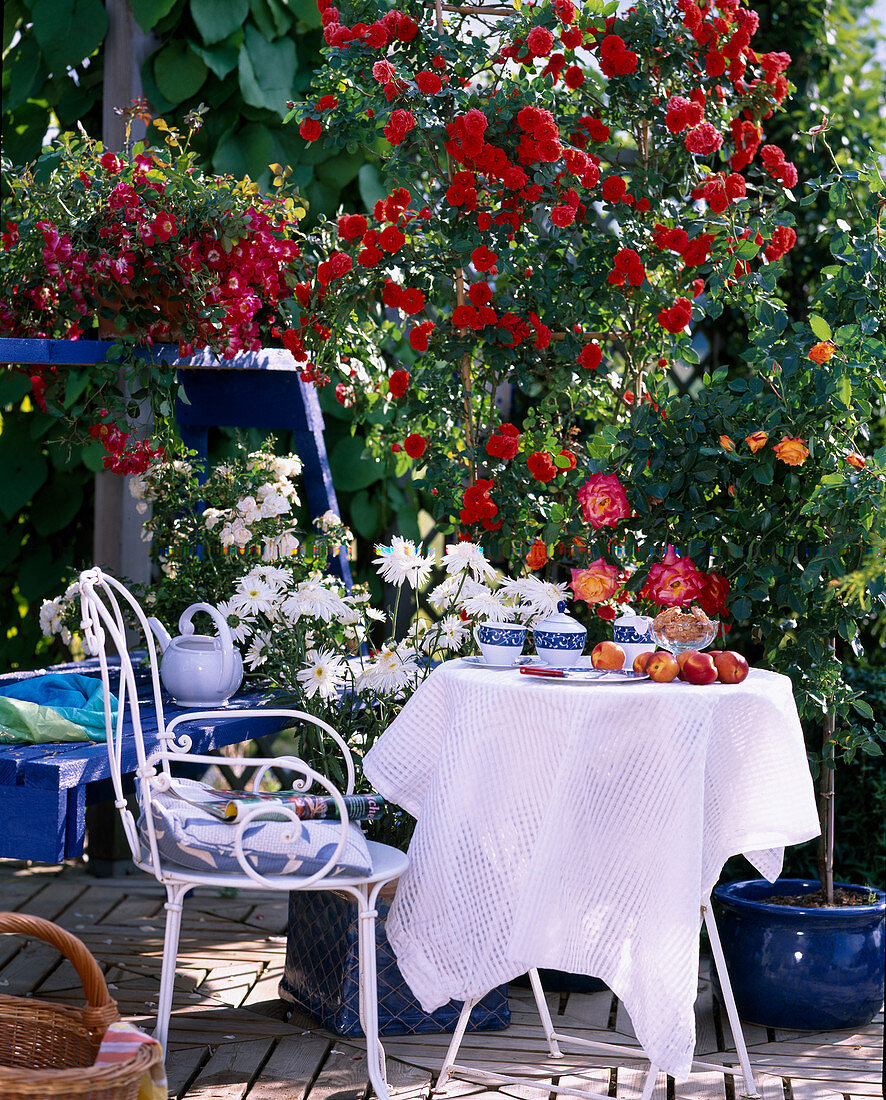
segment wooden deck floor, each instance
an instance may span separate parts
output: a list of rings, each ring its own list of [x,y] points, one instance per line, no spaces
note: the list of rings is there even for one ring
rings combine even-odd
[[[222,898],[216,891],[200,890],[186,904],[167,1067],[172,1097],[205,1100],[365,1100],[369,1094],[364,1055],[359,1042],[339,1039],[289,1011],[276,995],[285,949],[286,900],[257,891]],[[0,860],[0,906],[50,918],[82,938],[106,971],[112,993],[126,1017],[150,1027],[157,996],[163,933],[163,892],[144,875],[102,881],[86,876],[81,866],[27,867]],[[764,1100],[850,1100],[882,1096],[883,1017],[858,1034],[777,1032],[747,1026],[746,1036]],[[548,1062],[529,991],[511,988],[512,1026],[505,1031],[467,1036],[460,1060],[492,1069],[577,1085],[576,1070],[594,1090],[626,1100],[639,1100],[643,1065],[602,1058]],[[82,1004],[82,994],[73,970],[47,944],[0,936],[0,992]],[[395,1100],[424,1100],[430,1092],[448,1042],[446,1035],[386,1039],[389,1076]],[[629,1018],[613,996],[607,993],[548,995],[558,1028],[591,1038],[608,1037],[627,1045],[635,1045]],[[697,1005],[698,1052],[705,1060],[735,1064],[731,1032],[714,1002],[704,968]],[[660,1076],[653,1100],[736,1100],[731,1079],[716,1073],[696,1073],[685,1083]],[[546,1090],[505,1085],[501,1091],[522,1100],[547,1099]],[[461,1081],[447,1095],[482,1095],[490,1090]]]

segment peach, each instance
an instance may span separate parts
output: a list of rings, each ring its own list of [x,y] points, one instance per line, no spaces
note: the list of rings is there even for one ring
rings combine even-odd
[[[682,666],[681,677],[691,684],[701,685],[710,684],[717,680],[718,674],[713,658],[704,653],[689,651]]]
[[[648,663],[654,652],[653,650],[648,650],[638,654],[635,658],[632,665],[633,671],[641,673],[645,672]]]
[[[679,665],[673,656],[664,649],[653,653],[646,664],[645,671],[653,681],[661,683],[668,683],[674,680],[679,672]]]
[[[720,680],[724,683],[736,684],[741,682],[748,676],[749,666],[745,657],[735,651],[723,651],[714,655],[713,659]]]
[[[593,649],[591,655],[593,668],[611,670],[618,670],[624,667],[626,656],[622,647],[612,641],[604,640],[597,644]]]
[[[680,671],[681,680],[686,678],[682,676],[685,661],[690,655],[699,653],[695,650],[685,650],[675,655]]]

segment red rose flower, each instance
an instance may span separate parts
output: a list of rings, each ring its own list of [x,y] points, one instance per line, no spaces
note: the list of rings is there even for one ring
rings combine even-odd
[[[391,396],[398,399],[403,397],[409,385],[410,378],[409,373],[405,370],[395,370],[390,376],[388,380],[388,385]]]
[[[322,135],[322,126],[318,120],[310,119],[306,119],[300,124],[299,131],[300,135],[306,142],[310,143],[315,141]]]
[[[690,300],[680,295],[676,300],[673,306],[668,309],[663,309],[659,312],[658,319],[661,326],[671,333],[677,334],[681,332],[691,320],[692,308]]]
[[[409,339],[410,345],[416,352],[424,352],[428,350],[429,338],[435,326],[433,322],[426,321],[413,327],[409,334]]]
[[[413,459],[417,459],[421,457],[425,451],[427,446],[427,440],[421,435],[417,433],[412,433],[406,437],[403,444],[403,448],[408,456]]]
[[[527,459],[527,466],[533,478],[542,482],[546,482],[557,476],[559,471],[550,455],[546,452],[533,452]]]
[[[416,84],[423,93],[431,95],[440,92],[442,88],[442,80],[437,74],[428,70],[424,70],[417,73],[415,78]]]
[[[490,250],[484,245],[480,245],[471,252],[471,261],[474,267],[478,271],[487,271],[492,269],[496,264],[498,259],[498,255]]]
[[[585,345],[580,352],[577,358],[577,362],[583,369],[590,370],[596,369],[600,364],[602,360],[602,351],[599,345],[595,341]]]

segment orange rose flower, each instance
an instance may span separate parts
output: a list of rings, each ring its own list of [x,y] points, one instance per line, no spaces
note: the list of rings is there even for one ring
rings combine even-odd
[[[799,466],[803,464],[810,453],[801,438],[784,436],[780,442],[772,448],[778,459],[791,466]]]
[[[835,346],[829,341],[820,341],[813,346],[808,353],[808,358],[812,361],[818,364],[823,364],[829,361],[835,353]]]
[[[861,455],[856,452],[849,452],[845,457],[846,462],[856,468],[863,469],[866,465],[866,459]]]
[[[530,548],[526,556],[525,561],[526,566],[531,570],[537,570],[543,567],[548,559],[547,547],[542,540],[536,539]]]
[[[727,435],[724,434],[719,437],[719,442],[722,448],[727,451],[732,452],[735,450],[734,441]]]
[[[576,599],[583,599],[589,604],[600,603],[611,598],[621,587],[621,576],[617,567],[608,563],[601,557],[584,569],[571,569],[572,578],[570,585],[574,592]]]
[[[755,453],[765,445],[768,440],[768,433],[761,431],[757,431],[747,436],[745,440],[752,452]]]

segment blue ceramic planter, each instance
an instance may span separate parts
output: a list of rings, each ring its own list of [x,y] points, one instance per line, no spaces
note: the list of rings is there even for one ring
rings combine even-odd
[[[884,1001],[884,915],[886,911],[886,893],[877,890],[874,905],[822,908],[767,904],[767,897],[815,893],[820,883],[807,880],[781,879],[772,884],[762,880],[734,882],[716,887],[713,894],[717,924],[740,1017],[745,1021],[768,1027],[803,1030],[831,1030],[861,1027],[871,1022]],[[720,995],[715,973],[715,992]]]

